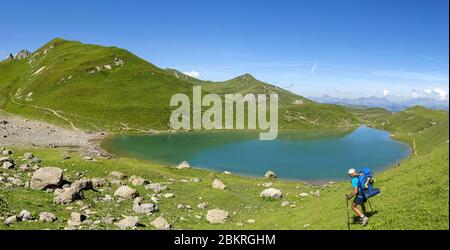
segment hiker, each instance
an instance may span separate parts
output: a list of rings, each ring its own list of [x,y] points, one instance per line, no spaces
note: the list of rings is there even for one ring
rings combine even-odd
[[[348,174],[352,179],[352,185],[353,191],[350,195],[346,193],[346,199],[349,200],[355,197],[355,198],[352,203],[351,207],[354,212],[361,218],[361,222],[362,226],[365,226],[368,222],[368,217],[365,216],[366,209],[365,206],[366,199],[360,191],[358,183],[359,183],[358,177],[359,175],[356,171],[355,169],[351,168],[348,170]],[[357,207],[357,205],[360,205],[362,209],[362,213]]]

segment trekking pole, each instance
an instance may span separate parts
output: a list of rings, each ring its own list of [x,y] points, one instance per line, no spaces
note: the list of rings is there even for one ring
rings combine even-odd
[[[347,224],[348,230],[352,230],[350,228],[350,219],[349,210],[348,199],[346,196],[346,204],[347,210],[346,208],[347,212]]]
[[[366,200],[368,201],[371,211],[372,214],[373,210],[370,200],[370,199]]]

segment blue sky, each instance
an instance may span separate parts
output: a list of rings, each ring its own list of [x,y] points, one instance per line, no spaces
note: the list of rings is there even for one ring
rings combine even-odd
[[[202,79],[215,80],[225,80],[247,72],[258,78],[305,96],[320,96],[326,94],[339,97],[380,96],[384,95],[392,98],[430,96],[443,99],[448,98],[449,36],[449,0],[415,1],[395,0],[264,1],[211,1],[202,0],[192,1],[87,1],[83,0],[66,2],[58,1],[17,1],[2,1],[0,20],[1,37],[0,42],[1,58],[22,48],[35,50],[54,37],[125,48],[160,67],[169,67],[196,74]]]

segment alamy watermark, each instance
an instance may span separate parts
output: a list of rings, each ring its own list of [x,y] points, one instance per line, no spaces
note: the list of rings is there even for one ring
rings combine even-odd
[[[218,129],[245,129],[245,109],[247,106],[247,128],[263,130],[259,135],[259,140],[275,140],[278,134],[278,95],[273,93],[269,94],[269,101],[266,94],[251,94],[249,93],[244,96],[241,94],[224,94],[224,100],[225,104],[223,105],[221,97],[217,94],[208,94],[202,97],[201,90],[201,86],[193,86],[192,115],[192,129],[195,130],[207,129],[205,130]],[[170,107],[179,107],[172,111],[170,119],[170,124],[171,128],[177,130],[182,129],[187,130],[191,130],[191,102],[189,96],[185,94],[180,93],[172,96],[170,103]],[[202,113],[202,107],[210,107],[206,110]],[[267,112],[267,103],[269,103],[269,112]],[[223,117],[223,106],[226,108]]]

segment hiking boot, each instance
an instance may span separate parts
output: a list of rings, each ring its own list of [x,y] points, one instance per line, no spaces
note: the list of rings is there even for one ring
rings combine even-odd
[[[367,218],[369,217],[363,217],[362,220],[361,225],[362,223],[362,227],[363,226],[367,225],[369,219]]]

